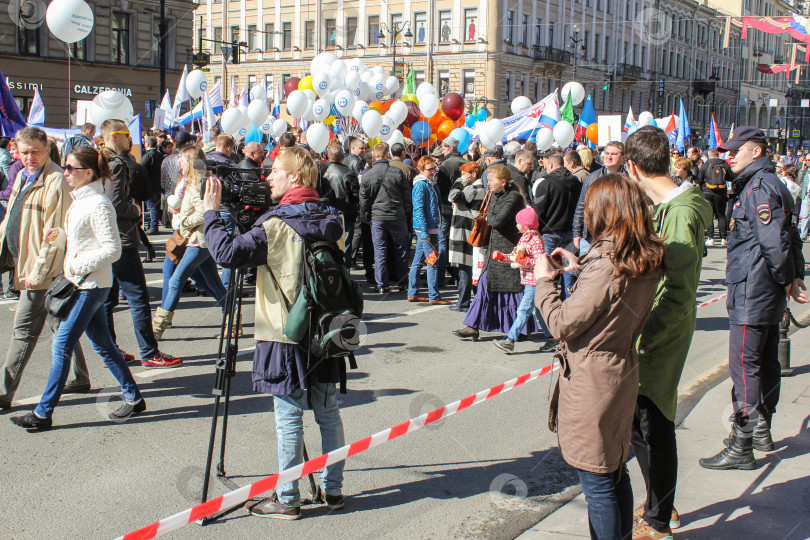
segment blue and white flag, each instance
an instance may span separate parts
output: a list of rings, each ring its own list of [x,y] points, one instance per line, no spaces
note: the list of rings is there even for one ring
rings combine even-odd
[[[542,100],[521,113],[506,118],[502,120],[505,129],[503,141],[508,141],[514,139],[525,139],[529,138],[538,130],[543,127],[548,127],[553,129],[554,125],[561,120],[561,115],[555,89],[555,92],[547,96]]]
[[[29,125],[40,126],[44,126],[45,114],[45,108],[41,96],[37,87],[34,87],[35,93],[27,121]]]
[[[184,65],[183,73],[182,73],[178,89],[173,102],[171,119],[174,124],[180,117],[180,113],[183,102],[189,100],[190,96],[186,87],[187,70],[187,66]]]
[[[271,112],[272,116],[277,119],[280,118],[280,105],[282,100],[281,93],[281,82],[277,80],[276,85],[275,95]]]
[[[690,134],[690,130],[688,121],[682,99],[681,98],[680,104],[677,134],[675,145],[678,150],[683,154],[686,142],[688,142]]]
[[[166,111],[165,115],[164,126],[167,122],[169,127],[171,126],[173,110],[172,108],[171,101],[168,89],[167,89],[164,95],[160,105],[158,108]]]
[[[19,109],[15,100],[9,89],[5,76],[0,71],[0,132],[3,136],[14,137],[17,130],[26,127],[26,120]]]
[[[208,91],[208,97],[213,113],[216,114],[222,113],[223,109],[223,105],[221,89],[221,82],[217,82],[212,89]],[[204,108],[204,104],[202,100],[194,108],[194,109],[177,119],[175,123],[181,125],[186,125],[194,121],[200,120],[203,116]]]

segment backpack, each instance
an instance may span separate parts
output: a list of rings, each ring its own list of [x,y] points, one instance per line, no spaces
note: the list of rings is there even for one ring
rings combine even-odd
[[[710,189],[718,189],[726,187],[726,171],[723,162],[717,162],[708,167],[704,178],[705,180],[706,187]]]
[[[130,197],[140,203],[145,202],[150,199],[152,194],[150,177],[147,168],[132,158],[131,160],[123,160],[127,167],[128,176],[130,187]]]
[[[363,295],[360,286],[352,280],[344,261],[344,254],[335,243],[324,241],[311,242],[302,238],[304,250],[294,302],[290,304],[271,271],[271,276],[287,305],[289,315],[284,330],[285,336],[300,345],[307,355],[307,372],[311,372],[323,361],[336,361],[340,370],[340,393],[346,393],[346,358],[352,369],[358,369],[353,352],[360,346],[360,321],[363,311]]]

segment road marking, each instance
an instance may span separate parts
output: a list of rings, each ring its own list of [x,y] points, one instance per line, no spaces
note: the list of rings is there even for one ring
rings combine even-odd
[[[186,368],[184,367],[178,367],[174,368],[168,368],[148,369],[148,370],[136,373],[133,373],[133,376],[139,378],[144,379],[153,377],[161,374],[162,373],[171,373],[173,374]]]
[[[409,316],[448,307],[445,305],[432,305],[414,309],[400,313],[387,315],[376,318],[363,318],[363,322],[380,322],[397,318]]]

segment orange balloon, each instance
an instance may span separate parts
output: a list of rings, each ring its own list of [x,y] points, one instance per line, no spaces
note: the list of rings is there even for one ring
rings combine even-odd
[[[455,127],[455,122],[449,119],[441,123],[438,129],[437,134],[437,139],[441,141],[448,137]]]
[[[429,124],[433,133],[436,133],[438,130],[440,125],[445,121],[450,120],[443,112],[439,111],[429,119]]]
[[[377,101],[369,103],[369,108],[375,110],[381,114],[383,114],[383,103],[379,101]]]
[[[598,127],[597,123],[591,123],[586,129],[586,135],[589,141],[594,144],[598,144]]]
[[[459,127],[463,127],[465,124],[466,119],[466,115],[462,115],[455,123],[455,126],[461,128]]]
[[[404,137],[409,138],[410,138],[410,128],[406,126],[401,126],[401,127]]]
[[[396,100],[392,99],[389,99],[382,104],[382,112],[383,114],[387,112]]]

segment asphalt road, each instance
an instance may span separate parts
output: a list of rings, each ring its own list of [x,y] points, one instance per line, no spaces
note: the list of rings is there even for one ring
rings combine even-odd
[[[148,403],[148,413],[120,425],[109,421],[106,413],[117,405],[119,390],[114,380],[83,338],[94,389],[92,394],[64,396],[54,415],[54,430],[30,435],[3,418],[33,408],[44,387],[50,363],[49,336],[44,334],[26,371],[12,412],[0,413],[2,500],[0,507],[0,538],[114,538],[199,503],[213,405],[214,361],[221,315],[210,298],[185,295],[160,349],[186,359],[182,367],[169,370],[132,369]],[[304,537],[363,538],[513,538],[549,513],[576,492],[576,474],[559,457],[554,436],[545,428],[551,377],[546,377],[348,460],[346,466],[344,492],[348,497],[345,511],[330,514],[324,507],[305,507],[302,521],[283,522],[252,517],[241,508],[205,528],[192,524],[170,536],[176,538]],[[552,355],[538,352],[535,341],[518,342],[515,354],[506,356],[490,342],[498,336],[485,334],[478,343],[458,341],[449,331],[461,326],[462,317],[443,306],[418,306],[406,302],[404,294],[366,295],[367,334],[358,355],[359,370],[349,372],[349,393],[340,397],[347,443],[548,364]],[[227,476],[241,486],[276,472],[276,439],[271,397],[252,393],[250,375],[253,341],[243,338],[232,395],[226,459]],[[727,319],[723,300],[698,309],[698,326],[680,387],[685,408],[689,406],[688,396],[721,379],[727,353]],[[704,302],[724,293],[725,248],[713,247],[705,263],[697,301]],[[137,351],[127,304],[121,305],[115,317],[120,346],[129,351]],[[306,413],[305,430],[311,458],[320,452],[318,431],[311,413]],[[160,296],[160,261],[146,265],[154,309]],[[8,333],[13,319],[10,302],[0,302],[0,324]],[[245,302],[245,335],[252,330],[252,301]],[[221,482],[211,481],[212,497],[227,492]],[[798,318],[807,313],[807,308],[796,308]]]

